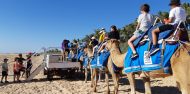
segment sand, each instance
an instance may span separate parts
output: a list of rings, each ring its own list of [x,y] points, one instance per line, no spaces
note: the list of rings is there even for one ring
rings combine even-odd
[[[43,71],[43,70],[37,75],[35,77],[33,81],[26,81],[24,80],[26,79],[21,77],[21,83],[13,83],[13,62],[14,58],[18,56],[18,54],[0,54],[0,79],[2,76],[2,72],[1,74],[3,61],[4,57],[9,59],[8,64],[9,69],[8,74],[9,74],[8,79],[9,83],[0,83],[0,94],[104,94],[106,91],[106,84],[103,80],[97,84],[97,92],[93,93],[91,93],[92,88],[90,86],[90,76],[88,76],[88,82],[86,83],[84,82],[84,78],[79,78],[76,73],[75,75],[77,76],[73,79],[65,78],[64,79],[60,79],[60,77],[54,77],[53,81],[48,81],[46,76],[44,76]],[[171,77],[151,79],[151,85],[152,93],[155,94],[181,94],[176,85],[174,78],[171,75]],[[119,89],[118,94],[130,94],[130,86],[125,73],[123,77],[119,79]],[[144,89],[144,85],[142,79],[136,75],[136,93],[139,94],[144,94],[145,90]],[[114,85],[110,75],[109,84],[111,93],[113,93]],[[36,63],[32,69],[33,70],[42,62],[43,58]],[[31,59],[34,60],[39,57],[35,57]],[[23,57],[26,58],[26,54],[23,54]],[[103,77],[101,78],[104,78],[104,74]]]

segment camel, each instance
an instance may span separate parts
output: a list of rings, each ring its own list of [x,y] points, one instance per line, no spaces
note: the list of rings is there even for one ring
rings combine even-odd
[[[144,82],[145,90],[145,94],[151,94],[150,82],[150,78],[161,78],[169,76],[173,76],[176,81],[177,84],[179,89],[182,93],[183,94],[190,94],[190,78],[189,80],[190,74],[190,65],[189,60],[190,62],[190,56],[187,52],[187,50],[190,51],[190,44],[187,42],[185,42],[185,43],[179,46],[170,59],[171,64],[171,68],[169,73],[167,74],[165,74],[164,70],[160,70],[148,72],[145,72],[145,73],[147,77],[144,77],[142,78]],[[119,50],[119,41],[115,40],[111,40],[107,43],[106,47],[110,50],[112,50],[112,53],[111,51],[110,55],[115,65],[119,67],[124,67],[124,60],[127,53],[121,54]],[[140,74],[143,72],[141,71],[137,72],[127,73],[128,79],[130,83],[131,89],[131,94],[135,94],[135,80],[134,75],[136,74]]]
[[[122,70],[120,70],[120,74],[115,74],[113,70],[113,67],[109,65],[113,64],[112,63],[112,61],[110,57],[108,59],[107,67],[106,65],[105,71],[105,75],[106,79],[107,89],[106,94],[110,94],[109,83],[109,75],[108,77],[109,71],[111,73],[113,81],[114,81],[114,94],[117,94],[119,85],[118,84],[119,76],[120,78],[122,74]],[[96,88],[98,79],[97,74],[98,76],[98,69],[100,68],[91,68],[91,81],[92,79],[91,88],[93,84],[94,86],[94,87],[92,91],[92,92],[96,92]],[[92,46],[88,46],[87,49],[84,50],[86,50],[89,57],[92,56]]]

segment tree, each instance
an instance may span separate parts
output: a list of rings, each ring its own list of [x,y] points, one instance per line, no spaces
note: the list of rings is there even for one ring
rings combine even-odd
[[[189,25],[190,23],[190,4],[185,2],[180,6],[186,11],[187,16],[186,20],[189,26],[189,27],[190,30],[190,25]]]

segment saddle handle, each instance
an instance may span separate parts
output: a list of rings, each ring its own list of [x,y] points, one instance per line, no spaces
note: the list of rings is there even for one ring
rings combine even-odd
[[[161,19],[159,18],[161,17],[157,17],[153,25],[154,27],[156,24],[157,20],[160,20],[160,23],[163,23]]]
[[[183,23],[184,25],[185,30],[187,30],[185,21],[180,21],[179,24],[178,24],[176,29],[173,35],[174,36],[173,38],[172,36],[172,40],[174,40],[174,37],[175,37],[178,31],[178,29],[179,29],[181,24]]]

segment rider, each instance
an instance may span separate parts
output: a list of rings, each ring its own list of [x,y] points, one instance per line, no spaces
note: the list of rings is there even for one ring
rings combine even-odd
[[[105,38],[107,39],[115,39],[119,40],[120,38],[119,32],[117,30],[115,25],[112,25],[111,28],[111,32],[107,35],[109,36]],[[107,42],[106,42],[104,43],[103,43],[101,47],[98,51],[97,53],[99,54],[104,47],[106,46]]]
[[[101,34],[99,38],[99,44],[97,44],[97,45],[93,47],[93,57],[94,55],[95,49],[103,43],[105,39],[106,36],[107,38],[107,33],[105,29],[106,28],[102,28],[99,33]]]
[[[157,35],[155,34],[162,32],[167,31],[165,30],[170,30],[174,29],[174,24],[176,24],[180,22],[181,21],[186,21],[186,17],[187,17],[185,10],[181,7],[180,8],[181,3],[180,5],[180,0],[171,0],[170,4],[168,5],[171,6],[172,9],[169,14],[169,18],[168,22],[165,22],[165,25],[159,27],[153,30],[152,31],[153,43],[153,47],[150,52],[150,55],[152,55],[156,53],[156,52],[160,50],[161,49],[157,47]]]
[[[78,46],[76,39],[74,42],[75,47],[77,48]]]
[[[101,43],[104,39],[105,37],[104,33],[106,32],[105,28],[102,28],[99,33],[101,34],[99,38],[99,43]]]
[[[154,23],[154,19],[152,15],[148,14],[150,10],[150,6],[147,4],[143,4],[140,9],[142,14],[140,14],[137,21],[138,21],[137,29],[134,33],[134,34],[128,41],[128,43],[130,47],[132,50],[132,57],[131,55],[130,59],[138,57],[138,53],[136,51],[134,47],[133,42],[134,41],[139,37],[140,37],[142,33],[147,31],[152,25]]]

